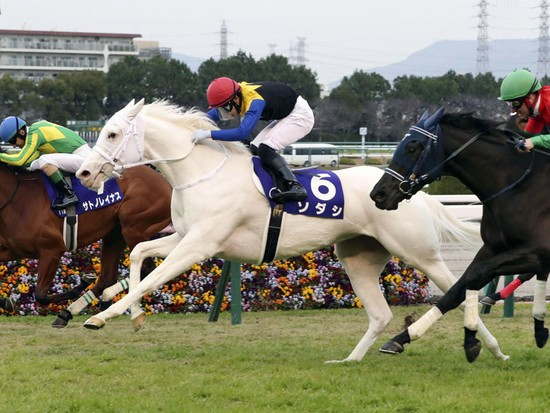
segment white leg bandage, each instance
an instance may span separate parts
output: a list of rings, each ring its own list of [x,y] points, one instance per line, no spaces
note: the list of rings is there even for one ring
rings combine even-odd
[[[67,309],[72,315],[76,315],[80,313],[84,308],[91,304],[94,299],[96,298],[93,292],[90,290],[84,294],[76,301],[70,305]]]
[[[535,283],[534,296],[534,300],[532,310],[532,314],[534,318],[540,321],[544,321],[546,310],[546,301],[545,303],[546,295],[546,286],[547,282],[545,281],[536,280]]]
[[[408,328],[409,337],[413,340],[420,338],[427,330],[430,326],[431,327],[442,315],[441,311],[435,306],[422,316],[419,320],[415,322],[410,326]]]
[[[464,326],[470,330],[477,331],[478,327],[478,312],[479,290],[466,290],[466,294],[464,316]]]
[[[106,289],[102,292],[102,300],[105,301],[110,301],[118,294],[128,289],[129,285],[129,280],[126,278],[120,281],[112,286]]]

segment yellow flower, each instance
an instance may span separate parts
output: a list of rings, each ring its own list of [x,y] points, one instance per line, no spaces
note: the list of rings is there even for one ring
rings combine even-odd
[[[308,299],[313,296],[314,292],[313,288],[309,286],[308,287],[304,287],[302,290],[302,296],[307,299]]]
[[[182,295],[178,294],[171,297],[172,302],[176,305],[183,305],[186,301],[185,297]]]
[[[29,291],[29,285],[27,284],[19,284],[18,287],[18,291],[22,294],[27,294]]]

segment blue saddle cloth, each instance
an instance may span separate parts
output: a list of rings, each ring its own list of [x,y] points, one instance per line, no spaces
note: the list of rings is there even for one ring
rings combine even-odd
[[[283,210],[291,214],[300,214],[311,216],[336,219],[344,219],[344,197],[341,182],[339,178],[334,172],[315,168],[309,169],[293,170],[298,180],[304,187],[307,191],[308,197],[304,202],[290,201],[284,203]],[[254,156],[253,161],[254,171],[261,183],[264,193],[269,201],[272,208],[277,204],[271,199],[270,195],[272,191],[277,190],[272,177],[269,172],[265,170],[259,157]]]
[[[79,200],[78,204],[76,206],[76,213],[80,214],[105,207],[121,201],[124,196],[115,178],[112,178],[105,182],[103,193],[100,195],[96,192],[85,187],[81,183],[75,176],[71,176],[72,186]],[[42,177],[49,197],[52,203],[58,194],[58,190],[46,175],[42,173]],[[66,210],[60,210],[52,209],[59,217],[66,217]]]

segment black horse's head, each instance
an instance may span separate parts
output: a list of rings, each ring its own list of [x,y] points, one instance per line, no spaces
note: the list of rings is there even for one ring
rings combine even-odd
[[[429,117],[426,111],[417,124],[411,127],[397,147],[390,164],[382,177],[372,190],[370,196],[378,208],[390,210],[397,209],[399,202],[405,199],[409,199],[425,185],[440,177],[442,170],[443,150],[442,145],[438,145],[441,133],[439,122],[444,113],[444,108],[440,108],[436,113]]]

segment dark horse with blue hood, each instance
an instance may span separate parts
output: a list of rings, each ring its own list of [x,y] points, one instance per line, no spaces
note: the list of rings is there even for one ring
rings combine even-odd
[[[430,117],[425,113],[418,123],[411,128],[400,143],[386,172],[369,194],[379,209],[395,210],[403,199],[409,199],[425,185],[437,179],[443,174],[455,176],[477,195],[483,204],[483,214],[481,222],[481,234],[484,243],[463,275],[435,306],[416,322],[383,346],[380,351],[392,353],[403,352],[403,345],[418,338],[438,319],[448,311],[457,307],[465,300],[465,336],[464,347],[468,361],[473,362],[479,354],[482,345],[475,337],[477,329],[478,291],[497,276],[507,274],[534,273],[547,275],[550,268],[550,204],[547,191],[550,186],[550,157],[537,151],[527,155],[518,153],[516,149],[517,137],[515,133],[499,128],[496,122],[475,118],[470,114],[445,114],[442,108]],[[548,340],[548,329],[544,327],[546,276],[537,279],[533,309],[535,324],[535,336],[538,347],[543,347]]]

